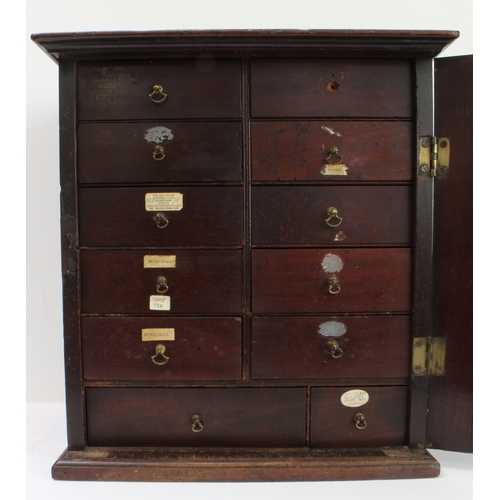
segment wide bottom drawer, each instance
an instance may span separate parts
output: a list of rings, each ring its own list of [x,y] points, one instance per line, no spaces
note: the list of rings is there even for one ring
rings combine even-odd
[[[125,446],[148,447],[176,446],[205,447],[303,447],[305,443],[306,388],[240,388],[236,389],[198,388],[169,389],[161,388],[87,388],[87,404],[88,446]]]
[[[311,435],[310,446],[316,448],[390,446],[401,446],[407,444],[407,406],[408,392],[407,387],[394,387],[328,388],[313,388],[311,392]]]

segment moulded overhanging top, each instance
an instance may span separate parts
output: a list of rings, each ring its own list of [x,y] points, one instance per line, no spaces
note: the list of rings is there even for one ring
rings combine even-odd
[[[194,30],[178,30],[174,31],[130,31],[57,33],[35,34],[30,37],[48,54],[56,60],[66,57],[74,57],[78,59],[138,58],[187,57],[198,55],[234,57],[243,56],[278,56],[282,57],[302,55],[306,56],[357,57],[399,57],[403,58],[426,57],[434,57],[459,36],[459,31],[393,30]]]

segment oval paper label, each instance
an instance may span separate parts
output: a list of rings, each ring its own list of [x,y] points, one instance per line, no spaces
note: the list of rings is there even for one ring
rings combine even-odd
[[[349,407],[359,407],[367,403],[369,399],[369,396],[367,392],[363,390],[355,389],[357,390],[351,390],[344,393],[341,397],[341,402],[344,406]]]

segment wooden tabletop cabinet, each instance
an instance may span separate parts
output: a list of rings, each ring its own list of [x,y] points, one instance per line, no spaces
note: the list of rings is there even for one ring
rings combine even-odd
[[[60,64],[60,152],[62,261],[68,448],[52,468],[55,479],[147,481],[293,481],[435,477],[440,466],[425,448],[471,451],[471,195],[472,173],[471,114],[472,57],[434,59],[459,33],[440,31],[168,31],[152,32],[36,34],[31,38]]]

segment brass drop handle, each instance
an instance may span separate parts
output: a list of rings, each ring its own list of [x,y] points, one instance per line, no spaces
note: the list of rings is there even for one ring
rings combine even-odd
[[[362,430],[366,428],[367,426],[367,421],[365,416],[361,413],[356,413],[354,416],[354,421],[357,429]]]
[[[341,290],[338,278],[335,276],[331,276],[328,280],[328,290],[330,294],[338,294]]]
[[[153,220],[154,220],[158,228],[165,228],[169,223],[169,222],[166,216],[162,213],[158,213],[153,216]]]
[[[328,224],[327,225],[334,228],[339,227],[343,220],[343,218],[339,217],[338,212],[338,210],[334,207],[329,207],[327,210],[327,214],[328,218],[324,221]],[[338,221],[338,223],[334,224],[333,225],[330,221],[332,218]]]
[[[343,158],[343,157],[339,152],[339,148],[336,146],[330,146],[328,150],[327,151],[327,155],[324,159],[330,164],[337,164],[341,162]],[[333,163],[331,160],[335,155],[337,157],[337,161]]]
[[[192,431],[197,433],[202,431],[204,427],[200,416],[196,414],[192,416],[192,425],[191,427]]]
[[[169,288],[167,284],[167,278],[163,276],[159,276],[157,279],[156,291],[160,294],[163,294],[167,292]]]
[[[160,85],[156,84],[151,88],[153,88],[153,92],[149,95],[150,98],[153,102],[158,104],[162,102],[166,99],[167,95],[163,91],[163,87]],[[161,96],[161,98],[160,98],[156,96]]]
[[[164,149],[162,146],[158,145],[155,146],[152,156],[155,161],[160,161],[164,159],[165,158]]]
[[[168,362],[169,358],[169,357],[165,356],[166,349],[164,345],[162,344],[158,344],[155,349],[155,353],[151,358],[153,362],[157,365],[164,365]],[[160,361],[157,361],[156,357],[160,359]]]
[[[340,346],[338,342],[334,340],[332,340],[328,342],[328,344],[330,348],[332,358],[340,358],[343,354],[343,350]]]

